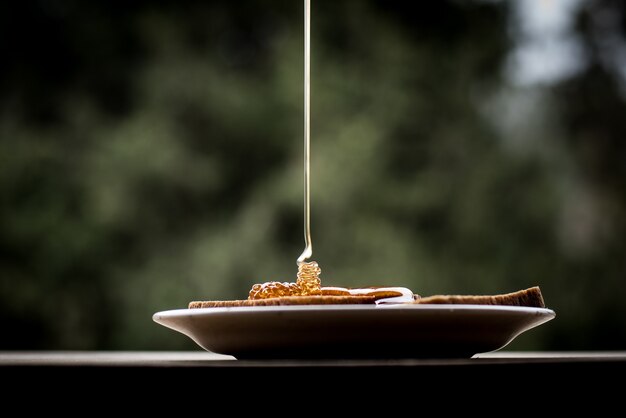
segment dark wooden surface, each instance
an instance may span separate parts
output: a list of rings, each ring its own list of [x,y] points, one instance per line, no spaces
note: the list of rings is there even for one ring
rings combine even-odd
[[[202,351],[168,352],[132,351],[123,352],[109,351],[88,352],[84,351],[64,351],[52,352],[48,351],[14,352],[0,352],[0,367],[61,367],[74,368],[78,367],[163,368],[229,368],[233,369],[260,368],[377,368],[381,367],[396,368],[412,368],[416,369],[433,367],[450,368],[478,368],[492,366],[542,366],[559,365],[575,367],[585,364],[605,364],[619,367],[621,363],[626,363],[626,351],[576,352],[510,352],[504,351],[479,355],[469,359],[427,359],[345,360],[237,360],[231,357]]]
[[[346,413],[351,416],[389,415],[389,407],[401,415],[423,415],[421,408],[434,405],[447,416],[456,411],[466,414],[471,411],[480,411],[479,416],[502,416],[503,411],[515,411],[527,416],[544,416],[549,410],[561,416],[566,412],[579,413],[582,408],[592,408],[601,416],[614,408],[622,408],[625,390],[621,379],[626,371],[626,352],[499,352],[468,359],[310,360],[286,360],[242,361],[202,351],[185,352],[0,352],[1,398],[6,409],[13,405],[20,408],[38,406],[49,412],[83,411],[83,404],[92,405],[99,413],[118,414],[122,405],[132,405],[158,412],[173,408],[180,414],[198,405],[210,415],[216,405],[223,405],[225,410],[240,414],[253,408],[270,408],[272,415],[299,416],[304,407],[309,415],[328,415],[328,399],[340,399],[335,416]],[[497,414],[484,413],[485,405]],[[275,407],[286,413],[274,413]]]

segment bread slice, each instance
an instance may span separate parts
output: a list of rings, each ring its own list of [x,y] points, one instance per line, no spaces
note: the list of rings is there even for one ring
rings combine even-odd
[[[418,299],[412,302],[418,304],[460,304],[483,305],[496,305],[519,306],[545,308],[544,300],[539,287],[535,286],[530,288],[511,293],[495,295],[435,295]]]
[[[328,296],[321,295],[317,296],[290,296],[249,300],[236,300],[214,301],[194,301],[189,303],[189,309],[202,308],[225,307],[260,306],[274,306],[297,305],[323,305],[346,304],[374,304],[377,297],[368,295],[358,296]]]
[[[193,301],[189,303],[189,309],[223,307],[264,306],[309,305],[361,304],[375,304],[377,299],[387,295],[381,291],[379,295],[328,295],[306,296],[290,296],[250,300],[199,301]],[[535,286],[530,288],[511,293],[494,295],[437,295],[419,298],[419,296],[411,303],[420,304],[455,304],[488,305],[523,306],[544,308],[545,304],[539,287]]]

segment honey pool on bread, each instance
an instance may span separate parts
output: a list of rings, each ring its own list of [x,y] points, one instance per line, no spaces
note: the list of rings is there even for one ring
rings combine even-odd
[[[374,298],[376,304],[395,303],[411,303],[420,296],[414,294],[410,289],[402,287],[378,287],[356,288],[332,287],[322,287],[320,277],[321,269],[316,261],[299,263],[296,282],[280,282],[274,281],[261,284],[255,284],[249,292],[248,300],[256,300],[272,298],[303,296],[341,296],[345,297],[366,296],[370,296]]]

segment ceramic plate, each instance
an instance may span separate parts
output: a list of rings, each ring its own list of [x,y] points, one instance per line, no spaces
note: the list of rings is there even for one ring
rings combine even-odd
[[[520,334],[554,318],[554,310],[526,307],[469,305],[398,305],[269,306],[170,310],[153,314],[153,321],[187,335],[207,351],[234,356],[239,359],[258,358],[386,358],[470,357],[476,354],[499,350]]]

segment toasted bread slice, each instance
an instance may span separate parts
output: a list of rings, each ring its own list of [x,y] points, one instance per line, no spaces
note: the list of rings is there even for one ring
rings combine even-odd
[[[199,301],[189,302],[189,309],[201,308],[224,307],[263,306],[310,305],[355,304],[375,304],[379,298],[393,296],[393,292],[380,292],[380,294],[356,295],[346,295],[334,290],[328,290],[325,295],[305,296],[290,296],[249,300]],[[545,304],[539,287],[535,286],[530,288],[506,294],[490,295],[437,295],[419,298],[416,294],[413,304],[459,304],[482,305],[495,305],[537,307],[544,308]]]
[[[492,295],[435,295],[418,299],[412,302],[418,304],[460,304],[483,305],[497,305],[520,306],[545,308],[544,300],[539,287],[535,286],[530,288],[506,294]]]
[[[199,308],[222,307],[261,306],[274,306],[297,305],[322,305],[345,304],[374,304],[377,297],[368,295],[358,296],[327,296],[322,295],[318,296],[289,296],[272,298],[248,300],[203,301],[194,301],[189,303],[189,309]]]

